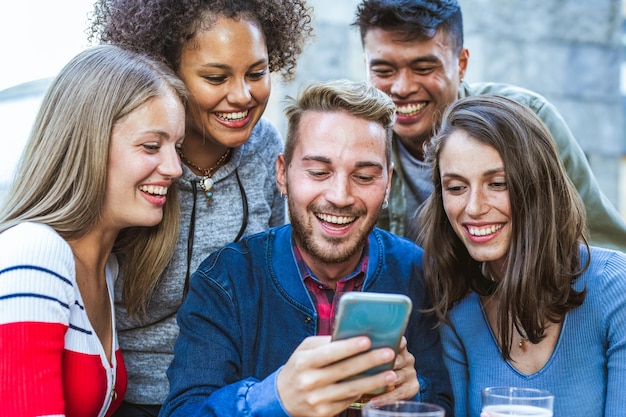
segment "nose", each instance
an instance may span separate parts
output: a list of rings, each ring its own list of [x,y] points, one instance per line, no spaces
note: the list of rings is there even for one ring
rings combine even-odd
[[[406,97],[412,93],[419,91],[419,85],[417,81],[413,77],[411,73],[407,70],[400,70],[396,75],[392,83],[390,91],[391,95],[402,97]]]
[[[159,173],[165,177],[172,178],[179,178],[182,174],[182,168],[180,158],[176,149],[174,145],[166,147],[165,146],[161,148],[161,152],[162,158],[158,168]]]
[[[352,205],[355,201],[349,177],[345,175],[335,175],[334,180],[330,182],[326,195],[327,201],[337,207],[346,207]]]
[[[479,188],[470,190],[472,191],[469,194],[468,200],[466,206],[466,213],[470,216],[475,218],[480,216],[486,213],[489,209],[489,205],[486,197],[484,192]]]
[[[252,100],[251,89],[250,84],[244,79],[235,80],[231,83],[230,88],[228,95],[228,101],[233,104],[241,106],[246,105]]]

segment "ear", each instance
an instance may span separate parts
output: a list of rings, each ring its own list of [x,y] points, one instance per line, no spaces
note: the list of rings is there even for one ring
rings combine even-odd
[[[469,51],[467,48],[463,48],[460,52],[458,57],[459,75],[459,80],[463,80],[467,68],[469,57]]]
[[[287,169],[284,158],[284,156],[281,152],[276,159],[276,182],[279,190],[282,195],[287,195],[287,175],[286,171]]]

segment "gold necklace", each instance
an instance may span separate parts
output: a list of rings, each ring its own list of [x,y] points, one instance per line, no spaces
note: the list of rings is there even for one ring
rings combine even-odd
[[[226,152],[217,160],[215,164],[208,168],[203,168],[197,165],[191,161],[186,157],[181,149],[179,149],[179,154],[182,161],[187,165],[197,170],[202,173],[203,177],[200,179],[199,183],[204,192],[208,202],[210,203],[212,199],[213,195],[213,189],[214,181],[212,180],[212,176],[214,172],[223,162],[229,155],[232,148],[227,148]]]

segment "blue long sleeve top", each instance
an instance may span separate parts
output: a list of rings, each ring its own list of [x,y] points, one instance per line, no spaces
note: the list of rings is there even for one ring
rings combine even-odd
[[[574,283],[575,290],[587,289],[587,294],[583,304],[566,315],[559,338],[552,356],[541,370],[531,376],[521,373],[501,357],[501,351],[489,325],[479,297],[476,293],[471,293],[453,307],[450,313],[451,326],[443,325],[441,330],[445,361],[450,373],[455,399],[455,416],[460,417],[468,416],[478,417],[481,409],[481,389],[490,386],[513,386],[545,389],[555,394],[554,417],[614,417],[626,415],[626,306],[626,255],[622,253],[591,247],[591,265]]]

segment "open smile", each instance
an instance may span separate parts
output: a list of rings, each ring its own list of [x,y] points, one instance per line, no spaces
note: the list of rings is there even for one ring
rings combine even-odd
[[[503,224],[496,224],[498,225],[494,225],[486,227],[468,227],[468,230],[471,235],[476,236],[484,236],[492,234],[499,230],[503,227]]]
[[[408,117],[413,116],[419,113],[426,107],[427,103],[425,102],[421,102],[419,103],[396,104],[396,111],[399,116],[404,117]]]
[[[244,120],[248,117],[249,111],[250,110],[244,110],[246,111],[230,112],[215,112],[215,114],[219,119],[230,122],[236,122]]]
[[[326,228],[337,230],[343,230],[348,228],[354,223],[357,218],[356,216],[339,216],[331,214],[323,213],[316,213],[315,216],[323,223]]]
[[[168,188],[168,187],[161,186],[147,185],[143,185],[139,187],[140,191],[142,191],[146,193],[159,196],[163,196],[167,194]]]

